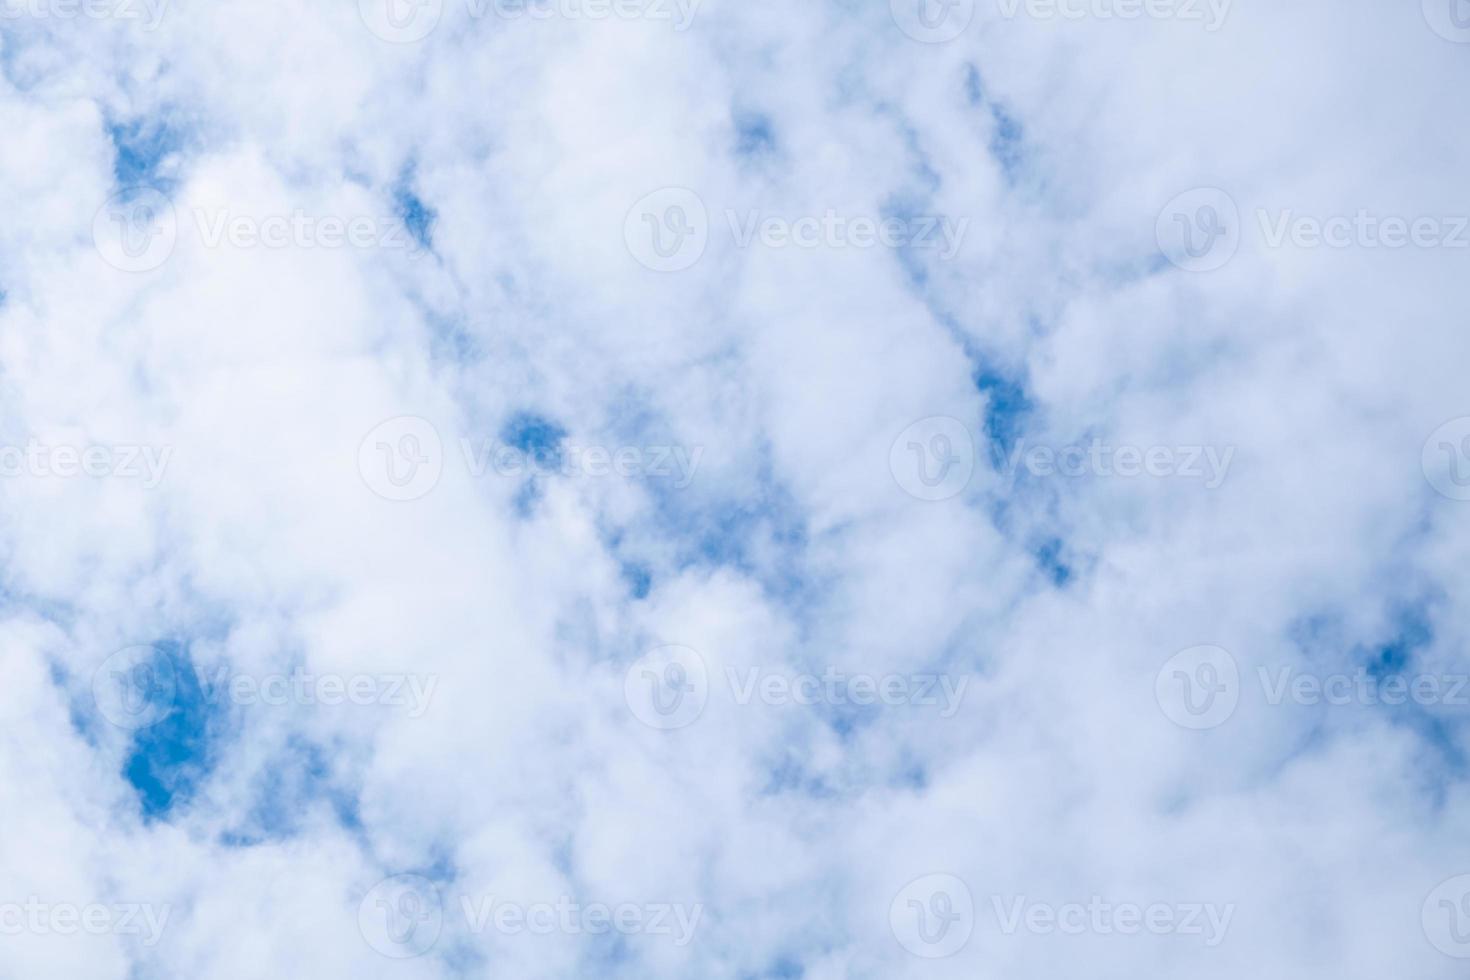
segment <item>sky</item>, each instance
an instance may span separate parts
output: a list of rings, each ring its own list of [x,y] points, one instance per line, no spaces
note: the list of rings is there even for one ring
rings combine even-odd
[[[1470,79],[1470,4],[1458,0],[815,0],[0,0],[0,946],[0,980],[611,978],[1105,978],[1453,980],[1470,961],[1470,432],[1466,82]]]

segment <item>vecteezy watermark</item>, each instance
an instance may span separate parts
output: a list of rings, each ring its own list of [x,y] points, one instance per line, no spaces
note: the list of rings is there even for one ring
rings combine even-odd
[[[1298,249],[1326,248],[1339,250],[1470,249],[1470,215],[1397,215],[1360,207],[1350,214],[1303,214],[1292,208],[1259,208],[1255,209],[1260,245],[1273,252],[1289,245]],[[1174,197],[1161,211],[1156,222],[1156,238],[1162,254],[1175,266],[1190,272],[1209,272],[1223,267],[1237,254],[1246,230],[1234,198],[1217,187],[1196,188]]]
[[[1452,42],[1470,44],[1470,0],[1422,0],[1422,7],[1425,20],[1433,31],[1441,37]]]
[[[1096,438],[1087,446],[1074,444],[1060,448],[1042,445],[1027,447],[1024,439],[1018,439],[1004,463],[1003,472],[1011,484],[1022,466],[1032,477],[1103,478],[1118,477],[1130,479],[1144,477],[1200,480],[1206,489],[1216,489],[1223,484],[1236,451],[1234,446],[1223,447],[1195,445],[1161,446],[1113,446]]]
[[[1198,480],[1205,489],[1214,490],[1223,484],[1237,451],[1234,446],[1184,445],[1153,446],[1114,445],[1095,437],[1090,443],[1060,446],[1028,445],[1025,439],[1017,439],[1006,455],[996,454],[996,464],[1009,489],[1022,469],[1035,478],[1141,478]],[[975,469],[976,440],[963,423],[950,417],[937,416],[924,419],[904,429],[890,446],[889,469],[898,485],[911,496],[924,501],[942,501],[956,496],[966,489]]]
[[[961,422],[950,417],[935,416],[918,421],[904,429],[890,446],[889,467],[894,479],[903,490],[917,499],[934,502],[950,499],[963,491],[968,485],[975,468],[975,442],[966,426]]]
[[[818,672],[768,669],[757,666],[744,668],[726,667],[723,673],[726,692],[732,704],[743,707],[756,703],[773,707],[903,707],[934,708],[942,720],[952,718],[960,709],[970,678],[935,672],[886,673],[852,672],[828,665]],[[632,714],[646,725],[663,731],[686,727],[700,718],[712,693],[708,669],[700,653],[686,646],[671,645],[654,649],[630,665],[624,676],[624,698]]]
[[[425,251],[402,221],[392,217],[372,215],[316,215],[299,208],[287,214],[236,214],[227,208],[213,209],[194,207],[190,211],[201,241],[206,248],[214,249],[226,244],[234,248],[303,249],[372,248],[397,249],[416,254]]]
[[[358,906],[358,925],[360,933],[369,946],[381,955],[396,959],[408,959],[424,955],[433,948],[443,928],[444,909],[441,895],[436,885],[427,878],[412,874],[401,874],[382,880],[365,894]]]
[[[890,0],[890,11],[894,22],[903,33],[918,42],[936,44],[951,41],[963,34],[973,20],[975,11],[975,0]]]
[[[704,453],[704,446],[660,445],[586,445],[562,439],[551,445],[525,447],[493,439],[461,437],[457,442],[465,469],[471,478],[573,477],[668,480],[673,489],[682,490],[691,486]],[[373,429],[358,446],[359,473],[367,487],[384,499],[401,502],[419,499],[435,488],[442,474],[445,461],[444,445],[434,424],[418,416],[403,416],[385,421]]]
[[[1233,198],[1223,190],[1213,187],[1202,187],[1183,192],[1167,203],[1156,220],[1155,235],[1158,246],[1167,260],[1179,268],[1192,272],[1205,272],[1217,270],[1228,263],[1238,250],[1242,233],[1239,211]]]
[[[288,213],[244,214],[225,208],[192,207],[187,210],[197,239],[204,248],[213,250],[226,246],[237,249],[396,249],[415,256],[426,251],[402,221],[392,216],[359,214],[352,215],[314,214],[298,207]],[[178,208],[161,191],[150,187],[137,187],[114,194],[93,216],[93,241],[104,262],[126,272],[146,272],[162,266],[173,253],[179,236]]]
[[[227,664],[208,671],[197,669],[157,645],[135,645],[113,653],[93,672],[92,694],[100,714],[114,725],[134,732],[163,722],[179,708],[182,690],[195,691],[210,706],[226,703],[244,707],[265,706],[375,706],[403,710],[410,718],[420,718],[427,710],[439,679],[437,675],[384,672],[355,674],[311,673],[301,668],[260,674],[235,673]]]
[[[958,253],[969,225],[969,219],[936,215],[894,216],[844,215],[831,208],[818,215],[769,214],[759,209],[729,209],[722,213],[731,243],[737,248],[859,250],[877,248],[927,250],[948,261]],[[657,190],[638,200],[625,216],[624,237],[630,254],[643,266],[658,272],[678,272],[693,266],[704,255],[713,231],[705,203],[697,193],[686,188],[670,187]]]
[[[725,679],[736,704],[744,706],[756,701],[767,706],[904,706],[937,707],[939,718],[950,719],[959,709],[970,680],[968,676],[955,677],[939,673],[850,673],[829,665],[820,672],[775,672],[753,667],[741,671],[729,666],[725,669]]]
[[[709,680],[708,671],[702,656],[691,648],[679,645],[665,645],[647,652],[628,668],[624,678],[624,699],[630,710],[637,719],[652,728],[668,731],[682,728],[694,723],[703,713],[709,697]]]
[[[1200,937],[1207,948],[1214,948],[1224,941],[1236,909],[1235,904],[1154,902],[1150,903],[1116,902],[1094,895],[1085,902],[1050,903],[1034,901],[1025,896],[1007,896],[991,895],[991,903],[1000,932],[1008,936],[1023,932],[1036,935],[1139,935]]]
[[[158,27],[167,11],[169,0],[0,0],[0,22],[25,19],[34,20],[56,20],[129,21],[140,22],[143,30],[152,31]]]
[[[1259,665],[1254,673],[1264,705],[1275,707],[1288,703],[1305,707],[1327,706],[1398,707],[1404,705],[1470,707],[1470,674],[1442,673],[1372,673],[1363,666],[1350,671],[1310,671],[1294,665]],[[1192,647],[1173,656],[1156,675],[1156,698],[1166,717],[1182,727],[1198,730],[1217,728],[1232,717],[1243,695],[1241,675],[1233,655],[1218,646]]]
[[[370,947],[384,956],[401,960],[421,956],[431,951],[444,927],[446,918],[457,913],[465,930],[474,935],[597,935],[650,936],[668,940],[678,948],[690,944],[703,916],[703,904],[581,901],[565,894],[549,900],[525,902],[492,895],[456,894],[446,902],[437,885],[422,876],[409,874],[390,877],[372,888],[358,905],[359,930]]]
[[[170,904],[132,903],[89,903],[81,905],[66,902],[50,903],[30,895],[24,902],[0,901],[0,935],[13,937],[25,934],[71,936],[79,934],[98,936],[139,936],[144,947],[154,947],[161,937],[172,911]]]
[[[1268,248],[1277,249],[1288,243],[1297,248],[1370,249],[1432,248],[1470,249],[1470,216],[1415,216],[1381,215],[1360,207],[1353,215],[1321,215],[1299,214],[1293,209],[1281,209],[1274,212],[1259,207],[1256,212],[1264,243]]]
[[[504,21],[603,21],[612,19],[671,23],[675,32],[685,32],[692,24],[701,0],[463,0],[466,14],[472,19],[479,20],[492,16]],[[444,15],[445,0],[359,0],[359,12],[364,23],[375,36],[390,43],[412,43],[421,41],[434,31]]]
[[[1427,481],[1434,490],[1446,498],[1458,501],[1470,501],[1470,416],[1449,420],[1433,432],[1422,447],[1421,466]]]
[[[1470,959],[1470,873],[1449,879],[1434,888],[1425,900],[1422,908],[1421,921],[1424,932],[1429,941],[1438,951],[1451,958]]]
[[[1129,21],[1141,19],[1201,23],[1206,31],[1213,33],[1222,27],[1230,11],[1232,0],[996,0],[1001,14],[1006,20],[1015,20],[1019,16],[1028,19],[1044,21],[1118,20]]]
[[[120,191],[104,202],[94,215],[92,231],[94,244],[99,254],[106,263],[121,271],[134,273],[150,271],[164,265],[174,249],[178,232],[176,217],[172,202],[158,190],[150,187],[135,187]]]
[[[1173,656],[1160,668],[1155,681],[1155,698],[1165,716],[1181,727],[1196,730],[1214,729],[1226,721],[1235,713],[1240,697],[1240,681],[1238,665],[1233,656],[1224,648],[1212,645],[1202,645],[1183,650]]]
[[[208,672],[198,671],[204,701],[212,705],[224,702],[241,706],[378,706],[404,709],[407,717],[417,719],[427,711],[439,680],[438,674],[376,673],[352,674],[312,673],[296,667],[286,672],[270,672],[259,675],[234,672],[227,664]]]
[[[975,926],[975,910],[972,894],[964,881],[951,874],[935,873],[922,876],[908,883],[894,896],[889,909],[890,928],[899,944],[912,955],[927,959],[940,959],[955,955],[969,942]]]
[[[119,445],[113,446],[97,445],[79,446],[46,444],[32,438],[24,446],[0,445],[0,478],[71,478],[82,477],[138,480],[144,489],[155,489],[162,481],[173,452],[172,446]]]

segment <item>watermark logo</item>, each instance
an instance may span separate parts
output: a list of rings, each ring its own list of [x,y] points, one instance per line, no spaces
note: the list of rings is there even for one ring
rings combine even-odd
[[[953,498],[965,489],[973,475],[976,454],[974,440],[964,423],[949,417],[930,417],[919,421],[902,431],[891,445],[889,457],[890,471],[898,485],[911,496],[921,500],[935,502]]]
[[[968,218],[953,219],[943,215],[845,215],[830,207],[820,214],[771,214],[757,208],[742,210],[725,208],[722,232],[736,249],[744,250],[759,246],[766,249],[838,250],[883,248],[929,251],[945,262],[956,257],[971,222]],[[692,267],[704,254],[714,231],[705,202],[697,193],[686,188],[665,188],[649,194],[636,203],[625,218],[624,235],[629,252],[641,265],[658,272],[678,272]]]
[[[700,260],[707,247],[710,229],[708,214],[703,201],[694,191],[685,188],[669,187],[654,191],[636,202],[625,217],[624,236],[629,251],[639,263],[656,272],[672,273],[688,269]]]
[[[973,20],[975,12],[975,0],[890,0],[890,11],[895,24],[907,36],[922,43],[935,44],[950,42],[963,34]]]
[[[1396,707],[1404,705],[1470,707],[1470,674],[1428,673],[1373,673],[1363,666],[1351,671],[1324,672],[1301,669],[1294,665],[1257,666],[1254,683],[1259,685],[1260,703],[1273,708],[1288,703],[1304,707]],[[1174,655],[1156,677],[1156,697],[1166,717],[1183,727],[1199,730],[1219,727],[1232,717],[1243,694],[1256,686],[1244,684],[1233,656],[1219,647],[1201,645]]]
[[[108,657],[94,672],[92,680],[93,698],[102,716],[120,728],[137,731],[161,722],[174,711],[179,681],[173,660],[163,649],[150,645],[138,645],[122,649]]]
[[[708,701],[709,689],[708,671],[703,659],[697,651],[680,645],[667,645],[648,652],[628,668],[624,681],[624,696],[629,709],[637,719],[652,728],[668,731],[683,728],[694,723],[702,714]]]
[[[704,904],[583,902],[566,895],[547,901],[521,902],[493,895],[459,894],[446,901],[432,881],[415,874],[400,874],[382,881],[366,894],[358,906],[359,930],[370,947],[387,958],[408,959],[423,956],[433,948],[442,933],[447,917],[461,915],[463,929],[474,935],[603,935],[614,932],[626,936],[640,935],[669,938],[677,948],[690,944],[703,916]]]
[[[1240,700],[1240,679],[1238,666],[1233,656],[1220,646],[1202,645],[1181,651],[1170,658],[1158,672],[1155,685],[1156,700],[1166,717],[1181,727],[1193,730],[1205,730],[1223,725],[1234,713]]]
[[[1423,447],[1421,458],[1422,471],[1431,487],[1445,498],[1460,501],[1470,501],[1470,417],[1460,417],[1447,422],[1430,435]]]
[[[1421,920],[1425,935],[1435,948],[1448,957],[1459,959],[1470,959],[1470,875],[1462,875],[1447,880],[1435,888],[1426,899],[1422,909]]]
[[[1470,0],[1422,0],[1423,13],[1426,21],[1432,30],[1441,37],[1454,43],[1470,43]]]
[[[439,890],[429,879],[413,874],[402,874],[385,879],[370,890],[358,905],[358,925],[361,934],[371,948],[385,957],[400,959],[416,958],[429,952],[438,940],[443,925],[444,911]]]
[[[384,421],[368,433],[359,446],[358,457],[359,472],[365,484],[380,497],[395,502],[406,502],[424,497],[437,486],[443,470],[443,448],[437,429],[425,419],[414,416],[402,416]]]
[[[889,913],[890,927],[899,944],[912,955],[927,959],[939,959],[955,955],[967,944],[974,930],[975,916],[973,898],[967,884],[955,875],[936,873],[917,878],[901,889],[891,902]]]
[[[1190,190],[1178,195],[1165,205],[1156,222],[1156,241],[1163,255],[1177,267],[1190,272],[1209,272],[1223,267],[1235,256],[1240,244],[1242,231],[1238,207],[1231,196],[1219,188],[1205,187]]]
[[[92,229],[94,245],[105,262],[117,269],[131,273],[147,272],[162,266],[173,252],[178,236],[177,220],[171,200],[152,187],[135,187],[115,193],[95,212]]]
[[[414,43],[424,39],[434,30],[443,14],[443,0],[359,0],[359,13],[364,24],[376,36],[386,42],[400,44]]]

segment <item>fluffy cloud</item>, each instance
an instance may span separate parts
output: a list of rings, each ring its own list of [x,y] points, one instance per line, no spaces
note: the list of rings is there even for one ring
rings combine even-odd
[[[1455,822],[1465,800],[1469,464],[1462,266],[1470,246],[1458,184],[1470,142],[1452,107],[1468,40],[1444,5],[981,0],[812,3],[373,0],[328,4],[25,0],[0,20],[0,410],[0,544],[5,560],[0,717],[0,976],[76,978],[413,977],[1048,977],[1071,974],[1302,977],[1456,976],[1470,943],[1470,847]]]

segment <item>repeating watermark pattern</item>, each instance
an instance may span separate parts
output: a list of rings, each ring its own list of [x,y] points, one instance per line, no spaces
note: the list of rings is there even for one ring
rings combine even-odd
[[[1148,478],[1198,481],[1207,490],[1217,489],[1224,483],[1234,459],[1237,447],[1191,444],[1138,446],[1112,444],[1096,437],[1088,443],[1059,446],[1029,445],[1025,439],[1017,439],[1005,456],[996,451],[995,463],[1009,490],[1022,470],[1034,478]],[[962,422],[949,417],[937,416],[920,420],[902,431],[890,446],[889,469],[900,488],[917,499],[933,502],[954,498],[967,488],[976,466],[976,439]]]
[[[144,489],[154,489],[161,484],[173,453],[173,446],[127,445],[51,445],[32,438],[24,446],[0,445],[0,478],[112,478],[139,481]]]
[[[1085,902],[1050,903],[1034,901],[1025,896],[996,896],[991,896],[991,904],[1000,932],[1008,936],[1023,933],[1038,935],[1070,935],[1132,936],[1141,935],[1199,937],[1207,948],[1215,948],[1225,940],[1236,910],[1235,904],[1154,902],[1145,904],[1125,901],[1115,902],[1094,894]]]
[[[947,262],[958,253],[970,223],[968,218],[954,219],[944,215],[892,216],[844,215],[831,208],[818,215],[770,214],[760,209],[724,209],[723,220],[730,242],[737,248],[859,250],[878,248],[928,250]],[[630,253],[643,266],[658,272],[677,272],[692,267],[704,255],[713,231],[705,202],[697,193],[686,188],[670,187],[654,191],[633,204],[624,221],[624,238]]]
[[[105,262],[118,270],[131,273],[147,272],[161,267],[173,252],[178,236],[177,220],[172,202],[158,190],[150,187],[135,187],[120,191],[104,202],[94,215],[92,230],[94,245]]]
[[[585,445],[570,441],[529,449],[492,439],[460,437],[458,447],[466,472],[472,478],[575,477],[667,480],[675,490],[685,490],[692,484],[705,451],[703,446],[662,445],[634,446]],[[445,459],[444,445],[434,424],[417,416],[403,416],[380,423],[363,439],[358,452],[359,471],[367,487],[387,500],[401,502],[419,499],[433,490],[442,475]]]
[[[150,645],[136,645],[119,650],[107,658],[94,672],[92,680],[92,694],[100,714],[114,725],[129,730],[140,730],[159,723],[171,714],[176,707],[179,678],[173,659],[163,649]]]
[[[1181,269],[1192,272],[1208,272],[1222,268],[1234,257],[1240,245],[1242,231],[1238,206],[1229,194],[1217,187],[1202,187],[1183,192],[1167,203],[1158,216],[1155,229],[1157,245],[1168,261]]]
[[[1427,481],[1436,492],[1449,499],[1459,501],[1470,501],[1470,415],[1450,420],[1435,430],[1425,442],[1421,456],[1421,466]]]
[[[1006,21],[1028,20],[1043,22],[1122,21],[1153,20],[1200,24],[1206,32],[1215,33],[1225,24],[1234,0],[987,0],[994,3],[996,12]],[[894,22],[904,34],[921,43],[940,44],[955,40],[971,26],[976,14],[976,0],[890,0],[890,9]]]
[[[692,941],[704,914],[703,904],[581,901],[565,894],[550,900],[525,902],[492,895],[462,894],[450,896],[447,904],[438,887],[422,876],[407,874],[388,878],[369,891],[358,906],[359,931],[372,949],[393,959],[409,959],[427,954],[437,942],[448,917],[457,914],[462,927],[473,935],[592,935],[653,936],[682,948]]]
[[[358,913],[359,931],[369,946],[381,955],[396,959],[409,959],[424,955],[433,948],[443,928],[444,908],[439,890],[433,882],[419,875],[401,874],[384,879],[368,891],[359,904]]]
[[[1147,20],[1199,23],[1206,32],[1214,33],[1223,26],[1231,10],[1232,0],[996,0],[1001,14],[1008,21],[1019,17],[1041,21],[1124,21]]]
[[[227,246],[236,249],[396,249],[414,257],[425,253],[425,248],[401,220],[392,216],[317,214],[298,208],[286,213],[248,214],[225,208],[192,207],[187,211],[198,241],[210,251]],[[93,218],[93,242],[105,262],[125,272],[147,272],[162,266],[174,252],[179,235],[178,210],[167,196],[155,188],[143,187],[122,191],[106,201]]]
[[[1470,959],[1470,874],[1450,878],[1436,887],[1427,897],[1422,908],[1421,919],[1423,930],[1431,945],[1446,956],[1457,959]]]
[[[971,678],[934,672],[888,673],[849,672],[830,665],[817,672],[726,667],[722,677],[730,702],[743,708],[755,703],[772,707],[903,707],[934,708],[942,719],[952,718],[960,709]],[[671,645],[654,649],[629,666],[624,679],[624,697],[633,715],[651,727],[667,731],[688,726],[700,718],[713,692],[708,669],[700,653],[686,646]]]
[[[1437,248],[1470,249],[1470,216],[1442,216],[1422,215],[1411,217],[1378,214],[1367,209],[1359,209],[1352,215],[1325,215],[1301,214],[1292,209],[1269,210],[1258,207],[1256,214],[1263,240],[1268,248],[1279,249],[1288,243],[1297,248],[1368,249]]]
[[[365,484],[377,495],[391,501],[404,502],[422,498],[437,486],[443,470],[443,448],[437,429],[427,420],[414,416],[400,416],[381,423],[365,436],[358,449],[358,471]]]
[[[891,445],[889,459],[890,471],[901,488],[910,495],[920,500],[935,502],[955,497],[967,488],[974,471],[976,458],[975,441],[964,423],[949,417],[937,416],[920,420],[903,430]]]
[[[1226,649],[1212,645],[1202,645],[1183,650],[1171,657],[1157,673],[1155,687],[1156,700],[1167,718],[1183,728],[1201,730],[1218,727],[1234,714],[1240,699],[1240,680],[1238,664]]]
[[[972,895],[965,881],[951,874],[935,873],[918,877],[906,885],[895,895],[890,905],[889,916],[890,927],[899,944],[912,955],[927,959],[940,959],[955,955],[969,942],[975,927],[975,909]]]
[[[300,668],[257,675],[234,672],[227,664],[209,672],[199,671],[198,677],[205,702],[212,705],[223,703],[247,707],[266,706],[384,707],[403,710],[408,718],[418,719],[427,711],[439,681],[439,675],[385,672],[356,674],[312,673]]]
[[[466,15],[475,21],[493,17],[505,21],[644,21],[670,24],[675,32],[686,32],[692,25],[702,0],[463,0]],[[443,19],[446,0],[359,0],[359,12],[364,23],[375,36],[390,43],[406,44],[422,41],[432,33]]]
[[[1339,250],[1470,249],[1470,215],[1398,215],[1358,207],[1353,213],[1323,214],[1303,213],[1293,208],[1255,208],[1254,213],[1259,234],[1254,239],[1266,250],[1323,248]],[[1191,189],[1175,197],[1161,210],[1156,223],[1156,238],[1162,254],[1175,266],[1190,272],[1211,272],[1226,266],[1238,252],[1246,230],[1234,197],[1217,187]]]
[[[746,706],[755,701],[767,706],[912,706],[937,708],[940,718],[949,719],[958,712],[970,680],[966,675],[957,678],[941,673],[876,674],[859,672],[849,673],[828,665],[821,673],[801,672],[789,673],[767,671],[755,666],[741,671],[729,666],[725,671],[725,680],[736,704]]]
[[[19,20],[59,20],[122,21],[138,23],[144,31],[153,31],[160,25],[169,7],[169,0],[0,0],[0,22]]]
[[[135,731],[156,725],[171,716],[180,704],[181,686],[190,680],[207,705],[331,707],[345,706],[389,708],[402,711],[415,720],[427,711],[439,681],[438,675],[384,672],[355,674],[312,673],[300,668],[257,675],[235,672],[227,664],[208,671],[181,665],[165,650],[151,644],[128,647],[109,656],[92,675],[92,693],[100,714],[117,727]]]
[[[1021,935],[1176,936],[1197,938],[1209,949],[1224,943],[1236,911],[1236,905],[1200,902],[1153,902],[1115,901],[1096,894],[1083,901],[1053,902],[1035,900],[1026,895],[993,894],[988,901],[996,933],[1006,936]],[[977,909],[969,885],[953,874],[938,873],[921,876],[903,887],[893,899],[889,909],[890,926],[901,947],[916,956],[928,959],[952,957],[966,946],[977,927]]]
[[[300,249],[397,249],[416,255],[426,251],[402,221],[391,216],[314,214],[298,208],[286,213],[259,215],[234,213],[228,208],[215,209],[194,207],[190,211],[199,238],[206,248],[215,249],[225,245],[235,248]]]
[[[81,934],[97,936],[137,936],[143,946],[151,948],[159,942],[172,912],[170,904],[134,903],[89,903],[80,905],[67,902],[51,903],[31,896],[20,902],[0,902],[0,935],[13,937],[25,934],[71,936]]]
[[[1006,459],[1003,468],[1008,484],[1012,484],[1019,469],[1024,468],[1032,477],[1045,478],[1119,477],[1129,479],[1141,477],[1199,480],[1206,489],[1218,489],[1226,478],[1236,451],[1234,446],[1221,447],[1200,445],[1154,446],[1143,447],[1127,445],[1114,446],[1096,438],[1087,445],[1075,444],[1058,448],[1044,445],[1027,446],[1025,439],[1018,439]]]
[[[975,12],[975,0],[890,0],[890,12],[895,23],[902,32],[911,38],[922,43],[939,44],[954,40],[963,34],[973,20]]]
[[[1314,672],[1292,665],[1261,665],[1253,672],[1263,704],[1273,707],[1289,704],[1305,707],[1399,707],[1404,705],[1470,707],[1470,674],[1440,673],[1372,673],[1361,667],[1351,671]],[[1156,698],[1166,717],[1182,727],[1198,730],[1218,728],[1232,717],[1243,695],[1242,677],[1233,655],[1218,646],[1201,646],[1182,651],[1167,662],[1156,677]]]
[[[709,674],[703,658],[696,650],[680,645],[664,645],[646,653],[629,667],[624,677],[624,699],[630,710],[637,719],[652,728],[667,731],[683,728],[694,723],[702,715],[709,697]]]
[[[1470,0],[1422,0],[1422,7],[1425,20],[1433,31],[1441,37],[1455,43],[1470,44]]]

